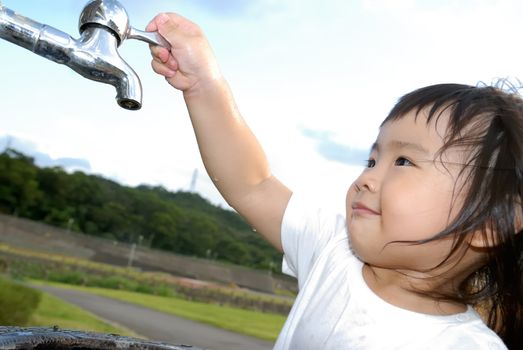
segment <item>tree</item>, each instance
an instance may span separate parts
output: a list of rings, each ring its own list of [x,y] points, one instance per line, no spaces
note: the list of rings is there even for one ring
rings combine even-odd
[[[209,201],[194,193],[184,192],[171,192],[160,186],[141,185],[135,188],[124,186],[105,178],[78,172],[69,174],[59,167],[49,168],[38,168],[32,159],[12,149],[0,154],[0,212],[17,215],[65,228],[129,243],[142,242],[152,247],[176,253],[199,257],[216,259],[258,268],[269,268],[281,260],[281,254],[251,230],[250,226],[235,212],[212,205]]]
[[[10,214],[24,216],[31,215],[31,211],[42,194],[38,188],[38,182],[36,178],[37,172],[32,159],[14,150],[8,149],[0,155],[0,211]]]

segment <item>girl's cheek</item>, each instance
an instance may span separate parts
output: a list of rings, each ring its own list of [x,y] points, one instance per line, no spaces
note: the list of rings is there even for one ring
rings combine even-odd
[[[345,214],[347,223],[348,223],[351,217],[352,213],[352,211],[349,199],[349,195],[347,194],[345,206]]]
[[[346,199],[346,206],[347,210],[350,208],[351,204],[356,192],[355,186],[354,182],[348,189],[347,191],[345,201]]]

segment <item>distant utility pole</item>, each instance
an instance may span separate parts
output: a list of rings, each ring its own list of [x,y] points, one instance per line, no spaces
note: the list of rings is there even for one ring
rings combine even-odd
[[[198,174],[198,170],[196,167],[193,172],[190,188],[190,192],[192,192],[194,193],[196,189],[196,185]]]
[[[73,223],[74,225],[74,220],[73,218],[69,218],[68,222],[67,223],[67,232],[68,234],[71,230]]]
[[[132,267],[133,261],[135,257],[135,250],[136,252],[137,243],[132,243],[130,250],[128,262],[127,267],[130,268]],[[141,245],[142,241],[144,237],[141,234],[138,238],[138,245]]]
[[[136,247],[136,243],[132,243],[130,251],[129,256],[127,267],[130,268],[132,267],[132,265],[134,258]]]

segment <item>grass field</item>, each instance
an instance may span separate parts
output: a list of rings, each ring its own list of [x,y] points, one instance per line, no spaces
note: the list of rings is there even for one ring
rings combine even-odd
[[[13,246],[0,242],[0,264],[8,264],[11,277],[18,279],[27,279],[44,280],[75,285],[132,291],[156,295],[171,296],[178,294],[182,299],[210,303],[218,302],[231,307],[287,315],[293,303],[294,293],[276,289],[277,295],[263,295],[239,289],[233,285],[212,285],[195,288],[180,278],[163,272],[148,272],[133,268],[121,267],[53,253],[46,253]],[[3,256],[9,256],[8,260]]]
[[[136,304],[160,311],[173,314],[184,318],[208,324],[235,332],[255,337],[262,339],[274,341],[282,328],[285,320],[285,316],[258,312],[218,305],[188,301],[174,297],[164,297],[125,291],[98,288],[74,286],[63,284],[43,282],[34,282],[64,288],[75,289]]]
[[[91,287],[83,287],[47,281],[32,282],[51,285],[64,288],[77,289],[143,306],[163,312],[170,313],[184,318],[211,325],[238,333],[266,340],[274,341],[283,326],[286,316],[274,313],[267,313],[211,303],[197,302],[185,295],[175,296],[163,296],[120,290]],[[76,274],[83,278],[95,276],[104,281],[114,277],[127,278],[132,282],[139,285],[154,286],[164,284],[172,290],[176,287],[176,279],[168,274],[143,272],[133,269],[123,268],[55,254],[43,253],[15,247],[0,243],[0,253],[4,253],[22,258],[23,266],[13,265],[19,269],[11,269],[18,272],[13,276],[23,279],[49,279],[51,275],[60,273],[66,277],[72,274]],[[126,335],[133,335],[131,332],[115,328],[80,309],[61,302],[55,298],[45,295],[40,305],[32,317],[30,326],[50,326],[57,325],[62,328],[69,329],[78,329]],[[253,299],[257,301],[280,303],[282,299],[277,297],[262,296],[232,289],[228,289],[224,292],[233,299],[237,298],[249,301]],[[31,260],[55,263],[43,268]],[[62,270],[55,267],[67,267]],[[284,300],[291,305],[292,301]],[[116,288],[122,288],[119,284]]]
[[[111,325],[101,320],[92,314],[68,303],[62,301],[46,293],[42,293],[42,297],[39,305],[31,317],[26,326],[51,327],[55,325],[63,329],[81,330],[88,331],[117,334],[127,336],[135,336],[137,335],[128,330]]]

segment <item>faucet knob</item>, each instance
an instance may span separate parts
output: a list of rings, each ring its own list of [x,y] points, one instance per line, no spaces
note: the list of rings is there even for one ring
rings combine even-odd
[[[116,0],[90,0],[83,9],[79,21],[79,29],[82,33],[89,25],[98,25],[109,29],[118,38],[118,46],[126,39],[137,39],[148,43],[165,47],[170,49],[170,44],[157,32],[145,32],[131,27],[128,14],[124,7]]]
[[[130,28],[129,17],[124,7],[117,0],[90,0],[85,6],[80,16],[79,23],[79,29],[81,33],[90,25],[99,25],[110,29],[116,36],[118,40],[118,45],[120,45],[126,38]]]

